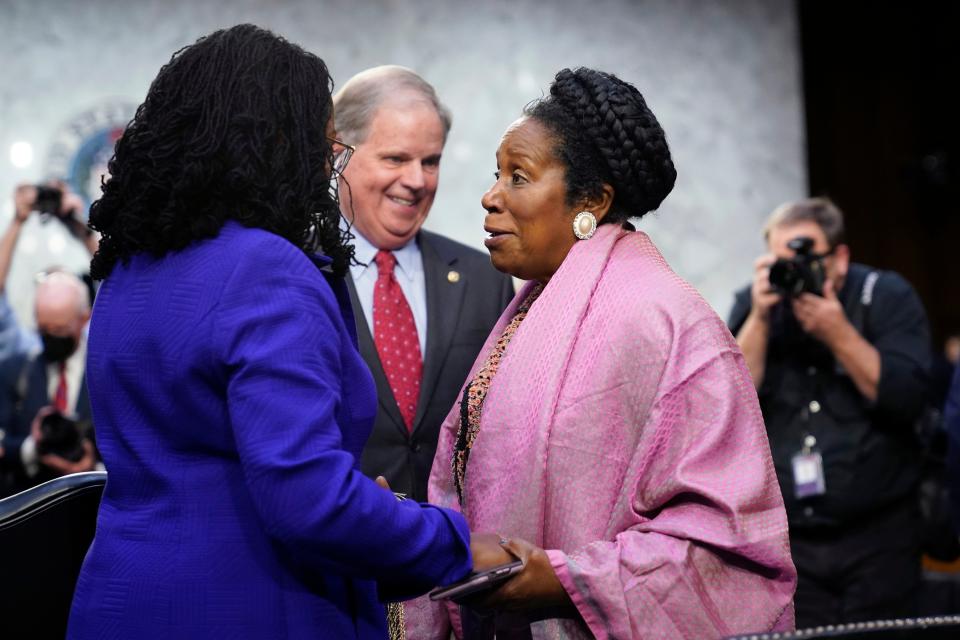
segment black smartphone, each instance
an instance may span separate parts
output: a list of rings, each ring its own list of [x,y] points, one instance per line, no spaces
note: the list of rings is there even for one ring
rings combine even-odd
[[[429,593],[429,599],[438,600],[459,598],[474,594],[489,589],[506,580],[522,570],[523,566],[522,562],[518,560],[507,564],[497,566],[487,570],[472,574],[456,583],[435,589]]]

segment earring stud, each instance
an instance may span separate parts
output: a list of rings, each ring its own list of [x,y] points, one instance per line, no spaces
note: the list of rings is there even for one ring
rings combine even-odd
[[[587,240],[593,236],[597,227],[597,220],[593,213],[586,211],[582,211],[576,215],[573,221],[573,231],[576,237],[581,240]]]

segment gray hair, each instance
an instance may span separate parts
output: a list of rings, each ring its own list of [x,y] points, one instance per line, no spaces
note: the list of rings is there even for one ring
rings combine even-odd
[[[813,221],[824,231],[830,250],[845,242],[844,217],[842,211],[827,197],[817,197],[783,204],[779,206],[770,214],[763,228],[764,239],[768,241],[771,231],[775,228],[788,226],[800,222]]]
[[[388,101],[397,101],[401,104],[411,102],[426,102],[434,107],[444,129],[444,142],[452,124],[452,117],[448,108],[441,103],[432,85],[410,69],[395,65],[385,65],[371,68],[356,74],[337,91],[333,98],[337,134],[345,143],[357,145],[363,142],[367,137],[372,119],[378,108]]]

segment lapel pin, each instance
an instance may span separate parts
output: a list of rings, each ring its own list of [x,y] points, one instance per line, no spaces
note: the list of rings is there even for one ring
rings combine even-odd
[[[450,283],[457,283],[460,279],[460,272],[452,270],[447,273],[447,278]]]

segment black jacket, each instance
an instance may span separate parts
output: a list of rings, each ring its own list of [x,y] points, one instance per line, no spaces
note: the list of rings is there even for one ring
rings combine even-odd
[[[862,395],[825,345],[803,332],[785,301],[771,311],[771,328],[764,379],[758,393],[791,527],[844,525],[909,496],[915,490],[919,475],[918,449],[913,427],[924,406],[928,381],[930,337],[925,311],[913,288],[898,274],[853,263],[838,297],[853,325],[880,352],[881,370],[876,402],[871,403]],[[805,436],[813,435],[823,458],[826,494],[800,500],[795,497],[791,458],[801,450]],[[728,323],[735,336],[751,309],[749,286],[737,292]]]

